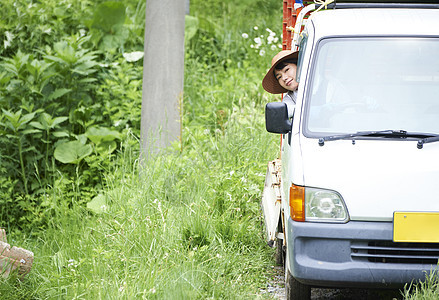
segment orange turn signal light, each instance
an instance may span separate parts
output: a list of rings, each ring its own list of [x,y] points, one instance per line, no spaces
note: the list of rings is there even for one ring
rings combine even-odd
[[[305,220],[305,188],[303,187],[292,184],[290,188],[290,213],[293,220],[296,221],[304,222]]]

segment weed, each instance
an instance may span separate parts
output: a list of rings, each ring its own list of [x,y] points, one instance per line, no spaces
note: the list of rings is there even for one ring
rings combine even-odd
[[[416,283],[406,284],[402,293],[404,299],[411,300],[415,300],[422,299],[427,300],[431,299],[431,300],[439,298],[439,287],[438,272],[437,268],[425,273],[425,280]]]

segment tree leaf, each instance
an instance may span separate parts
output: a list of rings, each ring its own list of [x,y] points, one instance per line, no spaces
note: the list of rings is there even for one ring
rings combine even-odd
[[[23,130],[22,133],[23,135],[35,133],[39,133],[41,131],[37,129],[25,129],[27,130]]]
[[[39,122],[35,121],[31,122],[29,124],[34,127],[39,129],[43,130],[47,129]]]
[[[57,117],[53,119],[53,124],[52,122],[51,128],[53,128],[57,125],[67,120],[69,118],[67,117]]]
[[[60,88],[62,89],[57,89],[49,95],[48,99],[51,100],[57,99],[63,96],[71,91],[71,89],[70,89]]]
[[[92,153],[92,147],[88,144],[83,144],[79,141],[70,141],[57,146],[54,152],[54,158],[63,163],[69,163],[76,164],[80,162],[84,158],[88,156]]]
[[[52,135],[59,138],[60,137],[69,137],[69,134],[67,132],[63,131],[55,131],[57,132],[53,132]]]
[[[117,147],[117,145],[115,141],[101,141],[97,146],[96,148],[95,148],[98,153],[103,156],[107,156],[113,152]]]
[[[118,131],[112,130],[106,127],[90,127],[86,132],[85,134],[93,143],[98,144],[102,142],[107,142],[115,140],[120,138],[120,134]]]
[[[126,16],[125,9],[126,11],[124,4],[120,2],[115,2],[109,1],[99,4],[95,11],[91,27],[99,29],[107,33],[111,33],[114,25],[120,25],[124,24]]]
[[[107,205],[106,197],[104,195],[100,194],[95,197],[89,202],[87,204],[87,208],[95,213],[99,214],[106,211]]]
[[[31,112],[33,113],[30,113],[23,115],[21,119],[20,118],[20,122],[25,123],[27,123],[34,118],[35,114],[35,112]]]
[[[186,46],[188,43],[194,36],[197,32],[199,27],[199,22],[198,18],[193,16],[187,15],[185,15],[185,37],[184,35],[185,41]]]

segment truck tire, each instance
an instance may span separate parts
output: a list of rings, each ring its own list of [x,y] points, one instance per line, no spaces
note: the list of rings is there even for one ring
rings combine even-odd
[[[286,299],[289,300],[309,300],[311,296],[311,287],[301,283],[294,278],[291,274],[289,270],[287,272],[285,287],[286,291]]]
[[[284,262],[284,257],[283,244],[283,240],[278,238],[276,238],[276,245],[275,260],[275,264],[279,266],[283,266]]]

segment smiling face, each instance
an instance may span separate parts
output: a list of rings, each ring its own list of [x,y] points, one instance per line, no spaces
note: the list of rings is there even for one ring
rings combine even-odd
[[[275,68],[274,73],[274,75],[276,79],[282,87],[289,91],[293,91],[297,90],[298,86],[298,84],[296,80],[296,71],[297,67],[295,64],[291,63],[286,63],[279,69]]]

